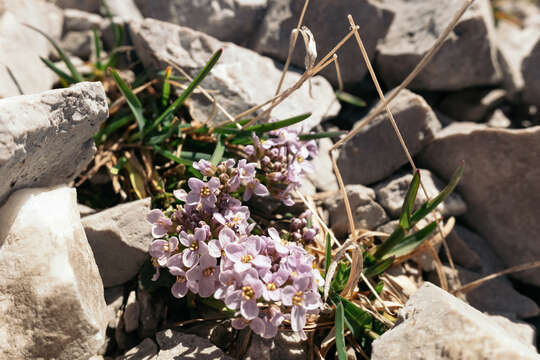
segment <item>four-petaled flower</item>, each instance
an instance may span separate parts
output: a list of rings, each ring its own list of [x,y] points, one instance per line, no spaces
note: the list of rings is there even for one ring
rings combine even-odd
[[[311,282],[311,278],[307,276],[302,277],[298,277],[294,280],[292,285],[289,285],[282,289],[281,293],[282,297],[281,296],[282,303],[286,306],[292,306],[291,317],[291,326],[294,331],[301,331],[304,327],[306,323],[306,310],[314,310],[320,307],[320,295],[313,290]]]
[[[188,194],[186,198],[186,203],[190,205],[196,205],[201,204],[209,208],[214,208],[217,200],[216,193],[219,189],[220,184],[220,180],[214,176],[206,183],[196,178],[191,177],[188,181],[188,184],[191,190]]]
[[[185,232],[180,232],[180,240],[181,244],[187,248],[183,250],[183,257],[182,259],[185,266],[191,267],[197,264],[199,260],[199,255],[204,255],[208,253],[208,246],[206,243],[207,233],[205,229],[201,228],[196,228],[194,234],[189,234]]]
[[[178,237],[172,237],[167,240],[158,239],[153,241],[150,246],[149,252],[152,257],[157,259],[158,264],[163,267],[167,264],[168,258],[177,250],[178,246]]]

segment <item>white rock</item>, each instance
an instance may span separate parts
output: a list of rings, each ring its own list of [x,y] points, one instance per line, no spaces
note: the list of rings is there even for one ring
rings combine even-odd
[[[153,340],[149,338],[145,338],[140,344],[135,347],[131,349],[122,356],[117,357],[116,360],[153,360],[157,359],[158,348],[156,344]]]
[[[290,331],[279,331],[275,337],[271,339],[266,339],[259,336],[252,336],[251,342],[244,358],[246,360],[269,360],[273,359],[288,360],[303,360],[309,358],[309,345],[308,341],[303,341],[297,333]]]
[[[92,54],[94,47],[94,36],[92,30],[87,30],[82,32],[76,31],[72,31],[67,33],[63,38],[60,44],[61,48],[68,53],[80,58],[88,60]]]
[[[339,189],[336,177],[334,174],[331,160],[328,151],[333,145],[332,141],[328,138],[323,138],[318,141],[319,151],[312,162],[315,171],[307,176],[316,188],[323,191],[331,191]]]
[[[86,359],[95,354],[104,342],[107,323],[107,312],[102,285],[98,270],[80,222],[75,190],[66,187],[25,189],[14,193],[0,210],[0,273],[0,313],[2,317],[0,324],[0,359],[57,359],[61,360]]]
[[[95,13],[99,12],[100,6],[100,0],[48,0],[55,3],[58,7],[65,8],[76,9],[88,12]]]
[[[104,22],[104,18],[99,15],[76,9],[69,8],[63,10],[64,18],[64,33],[72,31],[85,31],[95,29],[100,29]]]
[[[136,299],[136,295],[135,291],[131,291],[128,298],[125,308],[123,317],[124,323],[124,328],[126,332],[130,332],[136,330],[138,327],[139,322],[140,306]]]
[[[109,287],[125,283],[135,276],[144,262],[149,257],[148,250],[152,241],[151,224],[146,221],[146,215],[149,211],[150,197],[116,206],[112,208],[84,217],[82,221],[105,287]]]
[[[229,113],[236,115],[251,107],[265,102],[273,97],[282,72],[271,59],[259,55],[252,51],[230,43],[223,43],[203,33],[187,28],[151,19],[147,19],[141,22],[130,22],[130,33],[138,55],[146,68],[163,69],[168,65],[167,60],[175,62],[193,77],[202,69],[214,52],[221,48],[223,53],[220,59],[211,72],[201,84],[207,89],[215,91],[214,97]],[[330,84],[323,78],[319,76],[312,79],[312,98],[309,94],[309,87],[307,82],[273,111],[272,115],[280,119],[296,116],[308,112],[313,113],[310,118],[301,123],[306,131],[317,125],[322,121],[337,114],[340,108]],[[212,104],[201,94],[193,94],[188,104],[192,115],[198,122],[207,120],[212,111]],[[286,77],[283,88],[286,89],[298,80],[300,75],[290,70]],[[218,110],[212,122],[217,123],[228,119]]]
[[[106,97],[103,86],[99,81],[95,83],[80,83],[70,88],[48,91],[40,94],[20,96],[0,100],[0,203],[11,190],[32,186],[46,186],[67,183],[77,176],[91,160],[95,152],[95,145],[92,137],[108,116]]]
[[[206,360],[222,359],[225,360],[232,360],[232,358],[224,354],[224,352],[209,341],[198,336],[175,331],[169,329],[156,333],[156,339],[160,349],[156,360],[185,360],[189,359]]]
[[[498,128],[509,128],[512,124],[511,120],[507,117],[501,109],[496,109],[488,120],[486,124],[487,125],[491,127]]]
[[[400,312],[400,323],[373,342],[372,360],[398,360],[428,359],[433,360],[446,359],[450,360],[475,359],[506,360],[511,359],[539,359],[540,357],[533,346],[522,343],[520,337],[508,332],[495,321],[465,303],[439,288],[429,283],[425,283],[409,300]]]
[[[493,17],[489,0],[475,0],[459,21],[454,30],[444,42],[441,48],[412,82],[408,88],[427,90],[456,90],[474,86],[495,84],[501,80],[501,71],[497,59],[496,48],[494,42],[494,32]],[[400,83],[413,69],[434,44],[440,35],[463,4],[462,0],[435,1],[429,0],[387,0],[383,2],[395,12],[396,16],[384,40],[378,44],[376,62],[382,78],[389,87],[393,87]]]

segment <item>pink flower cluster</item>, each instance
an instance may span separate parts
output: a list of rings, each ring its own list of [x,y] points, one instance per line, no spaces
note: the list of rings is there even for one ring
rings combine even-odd
[[[270,137],[266,139],[261,139],[254,134],[252,135],[254,145],[248,145],[243,148],[250,161],[256,161],[260,162],[262,172],[266,175],[268,188],[274,197],[280,200],[286,205],[290,206],[294,203],[291,196],[292,192],[300,187],[300,179],[307,173],[313,172],[313,166],[309,160],[317,154],[318,148],[315,140],[305,141],[300,141],[298,134],[298,130],[286,128],[280,129],[269,132]]]
[[[166,269],[177,278],[171,289],[173,296],[181,298],[189,291],[202,297],[214,296],[237,314],[232,323],[235,328],[240,329],[248,326],[256,333],[266,338],[274,337],[282,321],[289,320],[293,330],[305,337],[304,330],[308,313],[316,313],[322,304],[318,288],[322,283],[322,276],[313,267],[314,258],[298,243],[284,241],[275,228],[269,228],[264,236],[252,234],[255,224],[250,218],[250,211],[239,199],[246,201],[253,195],[268,196],[270,191],[257,178],[257,163],[249,163],[244,159],[237,162],[231,159],[214,166],[203,159],[194,165],[203,175],[211,178],[206,182],[192,177],[187,183],[191,191],[177,190],[173,195],[185,204],[178,207],[167,216],[159,209],[151,210],[147,220],[153,224],[152,232],[155,239],[149,249],[156,269],[155,281],[161,269]],[[302,217],[296,227],[303,232],[307,231]]]

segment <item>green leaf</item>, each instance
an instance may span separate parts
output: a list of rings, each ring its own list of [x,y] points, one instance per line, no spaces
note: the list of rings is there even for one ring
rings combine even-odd
[[[356,96],[346,92],[337,90],[339,91],[336,91],[336,97],[341,101],[359,107],[364,107],[367,105],[366,104],[363,100]]]
[[[186,151],[182,151],[180,156],[184,159],[187,159],[193,161],[198,161],[202,159],[210,161],[211,157],[211,155],[206,153],[196,152]]]
[[[143,132],[146,122],[146,120],[143,115],[143,107],[140,101],[125,82],[118,74],[113,68],[109,68],[109,70],[113,76],[113,78],[122,94],[123,94],[137,122],[140,132]]]
[[[225,145],[223,141],[222,140],[222,136],[223,135],[219,134],[216,137],[216,146],[210,161],[214,166],[217,166],[220,161],[222,160],[224,152],[225,152]]]
[[[51,43],[58,53],[60,58],[66,65],[71,74],[72,78],[77,82],[81,82],[85,80],[77,70],[69,58],[51,37],[39,29],[27,24],[23,25],[39,33],[47,39]]]
[[[222,49],[220,49],[214,53],[206,65],[177,99],[156,119],[147,132],[150,132],[156,128],[167,116],[175,111],[177,107],[183,104],[185,101],[209,73],[219,59],[222,53]]]
[[[318,139],[332,137],[337,137],[342,135],[346,133],[346,131],[333,131],[329,132],[321,132],[313,134],[300,134],[298,135],[300,140],[305,141],[314,139]]]
[[[69,84],[73,84],[77,83],[77,80],[60,69],[52,62],[44,57],[40,57],[41,61],[58,75],[61,79],[65,81]]]
[[[410,222],[412,211],[417,194],[419,188],[420,182],[420,172],[421,171],[417,170],[414,175],[404,200],[401,211],[400,222],[399,221],[400,226],[404,228],[405,230],[409,230],[412,226]]]
[[[374,254],[374,258],[381,258],[405,237],[405,230],[399,225],[394,231],[382,244],[378,246]]]
[[[460,180],[464,170],[464,162],[454,173],[449,183],[436,197],[425,203],[416,211],[412,214],[410,221],[412,225],[413,225],[424,217],[432,211],[442,202],[447,198],[457,185]]]
[[[127,158],[123,156],[119,158],[115,166],[111,168],[110,172],[114,175],[117,175],[124,166],[128,160],[127,159]]]
[[[343,297],[339,296],[340,303],[343,305],[346,325],[353,335],[357,339],[363,336],[366,330],[371,329],[373,319],[371,315],[353,303],[349,301]]]
[[[162,90],[161,102],[163,107],[167,106],[169,101],[171,90],[170,92],[171,88],[169,81],[168,81],[171,75],[171,68],[169,65],[165,71]]]
[[[94,136],[94,140],[96,144],[99,144],[105,140],[102,138],[107,136],[126,125],[132,122],[133,118],[133,114],[128,114],[130,115],[123,116],[113,121],[101,130]]]
[[[350,273],[350,264],[351,263],[342,261],[338,265],[337,269],[331,284],[331,289],[333,290],[337,293],[341,292],[344,288],[348,280]]]
[[[96,53],[96,62],[95,67],[100,70],[104,69],[102,64],[101,61],[101,42],[97,31],[94,27],[93,31],[94,45]]]
[[[332,261],[331,248],[332,248],[331,239],[330,233],[327,233],[326,238],[326,242],[325,261],[325,277],[328,272],[328,270]]]
[[[406,237],[388,251],[381,259],[388,259],[392,257],[400,257],[406,255],[410,253],[420,245],[426,238],[429,235],[434,231],[437,225],[437,222],[433,222],[428,225],[415,233]]]
[[[249,134],[253,132],[258,133],[264,133],[286,127],[290,126],[303,121],[310,117],[312,113],[306,113],[297,116],[278,121],[270,123],[260,124],[251,126],[244,129],[243,131]]]
[[[376,276],[380,274],[390,267],[392,265],[395,258],[391,256],[391,257],[388,258],[380,261],[366,268],[365,268],[363,272],[365,277],[370,278]]]
[[[169,138],[174,134],[177,132],[179,127],[177,123],[171,126],[163,132],[158,135],[150,137],[146,143],[150,145],[155,145],[159,144]]]
[[[157,145],[152,146],[156,152],[168,159],[176,162],[180,164],[189,165],[187,166],[192,166],[193,162],[193,161],[181,158],[178,157],[171,152],[165,149],[164,149]]]
[[[345,343],[344,328],[344,312],[343,305],[340,301],[336,307],[335,323],[336,331],[335,333],[336,337],[336,346],[338,354],[338,360],[347,360],[346,347]]]

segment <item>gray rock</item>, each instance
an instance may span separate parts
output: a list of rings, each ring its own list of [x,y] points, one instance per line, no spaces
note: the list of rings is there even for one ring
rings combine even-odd
[[[120,315],[121,313],[120,309],[124,302],[124,291],[123,286],[116,286],[104,289],[105,301],[107,305],[108,313],[108,327],[113,329],[117,329],[120,319]]]
[[[94,46],[94,38],[92,30],[88,30],[83,32],[74,31],[66,33],[62,40],[60,45],[63,50],[69,53],[82,59],[88,60],[92,53]]]
[[[501,71],[497,59],[496,48],[494,42],[494,32],[493,17],[488,0],[476,0],[461,18],[454,30],[431,60],[412,82],[409,86],[411,89],[434,90],[457,90],[474,86],[495,84],[501,80]],[[413,69],[434,44],[437,38],[444,30],[463,3],[461,0],[453,0],[442,2],[427,0],[387,0],[383,2],[395,12],[396,16],[384,40],[377,45],[376,64],[384,81],[391,88],[400,83]]]
[[[384,210],[379,204],[375,202],[375,192],[371,189],[361,185],[346,185],[346,189],[352,212],[356,229],[364,228],[362,229],[372,230],[385,223],[389,220]],[[349,232],[348,219],[343,198],[341,192],[334,197],[327,200],[326,205],[329,211],[331,228],[337,236],[346,236]]]
[[[528,103],[540,106],[540,36],[531,51],[523,60],[521,69],[524,81],[523,100]]]
[[[151,2],[143,0],[135,0],[144,16],[184,26],[197,30],[224,41],[230,41],[240,45],[247,45],[254,35],[263,18],[267,5],[267,0],[219,0],[215,1],[203,0],[155,0]]]
[[[409,300],[401,311],[397,325],[373,342],[372,360],[385,360],[428,359],[432,360],[445,359],[453,360],[464,359],[491,359],[495,360],[512,359],[539,359],[540,357],[533,346],[522,343],[520,337],[508,332],[495,321],[465,303],[439,288],[429,283],[425,283]]]
[[[107,0],[107,4],[111,13],[115,16],[120,18],[125,21],[130,20],[142,20],[143,18],[141,13],[134,0]],[[152,1],[153,5],[156,1]]]
[[[0,359],[87,359],[98,351],[105,340],[105,331],[107,324],[107,311],[100,276],[80,222],[75,190],[66,187],[25,189],[14,193],[0,210],[0,271],[3,275],[0,279],[0,302],[2,306],[2,320],[0,324]]]
[[[234,115],[264,102],[273,97],[282,72],[271,59],[261,56],[250,50],[228,43],[223,43],[198,31],[151,19],[147,19],[141,22],[130,22],[130,33],[138,55],[146,67],[154,69],[164,69],[168,64],[166,60],[177,62],[192,78],[201,70],[214,52],[221,48],[223,53],[220,59],[211,72],[202,83],[206,89],[216,91],[215,98],[228,112]],[[272,116],[282,119],[308,112],[313,113],[309,119],[301,123],[306,132],[324,120],[337,114],[340,108],[330,84],[320,76],[312,79],[313,98],[309,96],[309,87],[306,83],[286,100],[274,109]],[[194,118],[200,121],[207,120],[212,110],[212,104],[200,94],[193,94],[188,105]],[[284,90],[299,79],[300,75],[290,70],[284,83]],[[214,124],[228,119],[218,110],[216,116],[211,120]]]
[[[159,296],[155,296],[144,290],[138,288],[137,295],[137,300],[140,305],[139,327],[137,332],[140,338],[153,337],[160,324],[160,323],[164,316],[164,312],[166,309],[166,303],[164,298]],[[158,343],[161,345],[158,338]]]
[[[104,18],[99,15],[76,9],[69,8],[63,10],[64,18],[64,34],[73,31],[85,31],[95,29],[100,29],[104,22]]]
[[[82,221],[91,247],[94,253],[99,270],[103,280],[104,286],[108,287],[123,284],[135,276],[144,262],[149,257],[148,250],[152,241],[151,226],[146,220],[146,215],[149,211],[150,198],[144,199],[122,204],[95,214],[84,217]]]
[[[20,96],[0,100],[0,203],[12,191],[20,188],[32,186],[47,186],[69,182],[79,174],[91,160],[95,152],[95,146],[92,137],[108,115],[105,92],[101,83],[81,83],[66,89],[48,91],[40,94]]]
[[[290,331],[279,331],[277,335],[272,339],[265,339],[255,335],[253,336],[249,347],[244,358],[246,360],[270,360],[274,359],[287,360],[301,360],[308,359],[309,347],[309,343],[306,341],[302,341],[298,334]]]
[[[509,128],[512,124],[511,120],[507,117],[501,109],[496,109],[486,123],[489,127],[500,128]]]
[[[375,187],[375,190],[377,202],[383,206],[389,216],[393,219],[399,218],[404,199],[406,195],[411,181],[412,181],[413,175],[409,173],[404,175],[397,175]],[[443,217],[458,216],[464,214],[467,209],[465,202],[457,192],[453,192],[444,202],[437,207]],[[421,180],[431,200],[444,189],[445,184],[429,171],[421,168],[420,172]],[[427,200],[425,196],[422,187],[418,191],[414,207],[418,207]]]
[[[312,174],[306,175],[316,188],[322,191],[332,191],[338,189],[338,183],[333,171],[332,164],[328,151],[333,145],[332,141],[328,137],[318,140],[319,152],[312,162],[315,170]]]
[[[383,111],[348,142],[341,149],[338,159],[338,165],[345,184],[362,184],[367,185],[382,180],[407,163],[407,159],[387,115]],[[404,89],[390,104],[390,108],[406,144],[412,156],[416,155],[425,145],[429,143],[441,125],[433,111],[422,97]]]
[[[393,13],[383,6],[380,1],[366,0],[349,1],[345,0],[322,0],[310,4],[305,15],[303,23],[311,30],[315,38],[319,59],[323,58],[345,36],[350,25],[347,19],[348,13],[353,16],[356,24],[360,25],[359,32],[370,60],[374,59],[377,42],[386,35],[394,17]],[[254,41],[254,49],[260,53],[271,56],[284,62],[287,57],[290,41],[291,31],[296,28],[304,3],[303,1],[271,0],[261,28]],[[350,39],[338,52],[341,72],[344,83],[348,85],[359,83],[367,72],[356,40]],[[305,47],[300,35],[298,39],[292,59],[294,65],[304,68]],[[336,86],[337,76],[333,65],[322,74]]]
[[[156,360],[159,349],[155,342],[150,338],[145,338],[139,345],[131,349],[123,355],[116,358],[116,360]]]
[[[100,9],[100,0],[48,0],[55,3],[58,7],[65,8],[76,9],[92,13],[98,13]]]
[[[516,338],[520,340],[523,344],[536,346],[536,331],[534,327],[524,322],[518,321],[513,321],[503,316],[494,315],[489,318],[495,322],[509,333],[513,334]]]
[[[504,101],[506,95],[506,91],[502,89],[479,90],[475,89],[471,89],[453,93],[444,97],[439,106],[440,110],[449,116],[459,121],[481,122],[497,107]]]
[[[82,204],[78,204],[78,207],[81,218],[95,213],[97,211],[87,206]]]
[[[457,228],[461,227],[458,225],[450,232],[446,238],[447,243],[454,263],[460,265],[468,270],[476,272],[482,272],[482,261],[479,255],[467,242],[463,237],[458,234]]]
[[[62,12],[57,7],[42,0],[0,0],[0,80],[2,84],[0,88],[0,98],[24,94],[31,94],[51,89],[55,79],[55,74],[38,57],[48,57],[52,47],[44,37],[35,31],[24,26],[23,23],[31,25],[43,31],[56,40],[60,39],[62,28]]]
[[[467,203],[468,211],[464,216],[468,224],[488,241],[495,252],[502,260],[505,266],[521,265],[528,262],[537,261],[540,257],[540,249],[537,245],[536,239],[540,231],[538,199],[540,180],[540,152],[536,151],[540,138],[540,127],[517,130],[495,129],[475,124],[465,123],[455,123],[439,132],[433,141],[418,157],[417,163],[421,166],[430,169],[444,179],[449,179],[462,160],[466,161],[465,171],[457,189]],[[530,284],[540,285],[540,269],[518,272],[514,276]]]
[[[135,330],[138,328],[140,311],[140,306],[136,299],[136,295],[135,291],[131,291],[128,297],[123,316],[124,324],[124,328],[126,332],[130,332]]]
[[[185,360],[189,359],[208,360],[221,359],[228,360],[232,360],[232,358],[224,354],[223,351],[214,345],[209,341],[198,336],[175,331],[169,329],[156,333],[156,339],[160,349],[156,360]]]

